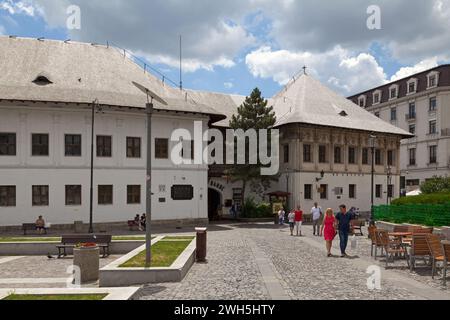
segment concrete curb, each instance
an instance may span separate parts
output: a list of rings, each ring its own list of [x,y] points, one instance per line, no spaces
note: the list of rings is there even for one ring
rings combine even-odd
[[[111,300],[115,301],[124,300],[130,300],[140,288],[138,287],[130,287],[126,288],[63,288],[21,289],[0,289],[0,300],[4,299],[11,294],[30,295],[63,295],[86,294],[109,294],[102,300]]]
[[[138,254],[145,250],[145,244],[126,255],[106,266],[100,270],[100,287],[117,287],[137,285],[142,285],[150,283],[180,282],[185,276],[195,262],[196,242],[194,238],[185,250],[175,261],[171,267],[151,268],[120,268],[119,266],[126,262]],[[164,238],[164,236],[159,236],[152,240],[152,245],[153,245]]]

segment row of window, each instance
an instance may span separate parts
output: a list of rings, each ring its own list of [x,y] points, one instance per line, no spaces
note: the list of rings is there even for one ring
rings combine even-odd
[[[304,184],[304,200],[313,200],[313,184]],[[324,200],[328,199],[329,188],[327,184],[322,184],[318,190],[317,190],[320,195],[320,199]],[[349,199],[357,199],[357,186],[354,184],[350,184],[348,187],[348,191]],[[375,192],[375,198],[383,198],[383,185],[376,185]],[[388,197],[393,199],[394,195],[394,186],[389,184],[388,189]],[[335,188],[335,194],[342,196],[344,192],[343,188]]]
[[[78,206],[82,205],[82,185],[65,185],[65,206]],[[49,206],[49,185],[36,185],[32,187],[32,206]],[[16,186],[0,186],[0,207],[12,207],[16,206]],[[98,205],[113,205],[113,185],[98,185]],[[127,204],[141,204],[141,185],[127,185]]]
[[[437,164],[438,146],[430,146],[428,147],[429,159],[429,163],[427,164]],[[417,150],[416,148],[412,148],[408,150],[409,156],[409,166],[416,166],[417,164],[417,157],[416,159]]]
[[[439,72],[433,71],[427,75],[427,89],[431,89],[437,87],[439,82]],[[411,78],[407,83],[407,95],[409,95],[417,93],[419,80],[416,78]],[[399,88],[400,88],[398,84],[394,84],[389,87],[389,100],[393,100],[399,98]],[[382,99],[382,90],[377,90],[373,92],[373,97],[372,104],[375,105],[381,103]],[[367,98],[365,95],[361,95],[358,99],[358,103],[360,107],[366,107],[367,103]]]
[[[360,149],[356,147],[348,147],[348,164],[358,164],[359,152]],[[313,163],[312,145],[308,144],[303,144],[303,163]],[[343,155],[344,148],[340,146],[335,146],[333,150],[333,160],[335,164],[341,164],[344,162]],[[328,147],[324,145],[319,145],[318,154],[318,159],[319,163],[328,163],[328,156],[327,151]],[[375,164],[380,166],[384,164],[384,152],[380,149],[375,149]],[[370,154],[369,148],[362,148],[362,165],[368,165],[371,163]],[[395,150],[387,150],[387,165],[391,166],[395,166]],[[284,163],[289,163],[290,155],[290,149],[289,145],[284,145]]]
[[[410,102],[408,108],[408,114],[406,114],[406,120],[415,120],[416,118],[416,106],[415,102]],[[437,110],[437,99],[434,97],[429,99],[429,112],[433,112]],[[392,121],[396,121],[398,120],[397,113],[397,107],[392,107],[390,111],[390,120]],[[379,112],[376,112],[376,114],[379,118]]]
[[[82,157],[82,135],[78,134],[65,134],[64,139],[65,157]],[[17,152],[17,140],[16,133],[0,133],[0,156],[16,156]],[[32,134],[32,156],[49,156],[49,134]],[[111,158],[113,153],[112,140],[112,136],[98,135],[96,137],[96,156],[102,158]],[[141,158],[141,148],[142,142],[140,137],[126,137],[126,152],[127,158]],[[155,138],[155,159],[168,159],[169,151],[169,140],[167,139]]]

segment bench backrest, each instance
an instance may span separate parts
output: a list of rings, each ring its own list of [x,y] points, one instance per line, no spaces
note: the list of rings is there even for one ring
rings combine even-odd
[[[112,240],[112,236],[110,235],[64,235],[63,234],[61,243],[66,244],[90,243],[103,244],[107,244],[111,242]]]
[[[409,226],[404,226],[400,225],[398,226],[394,226],[394,232],[409,232]]]
[[[427,242],[432,256],[436,258],[444,255],[443,249],[441,243],[441,239],[439,235],[429,234],[427,234]]]
[[[36,224],[34,223],[24,223],[23,225],[22,223],[22,228],[25,229],[34,229],[36,228]]]
[[[432,227],[430,228],[423,228],[417,229],[412,232],[415,234],[432,234],[434,229]]]
[[[412,248],[411,246],[412,251],[412,255],[417,256],[427,256],[431,255],[427,240],[427,234],[414,234],[412,238]]]

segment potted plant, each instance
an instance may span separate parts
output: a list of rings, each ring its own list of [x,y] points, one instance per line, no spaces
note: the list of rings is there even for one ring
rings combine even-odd
[[[73,265],[79,268],[79,280],[80,284],[94,282],[99,279],[99,248],[97,244],[93,243],[80,243],[75,246],[74,251],[74,260]]]

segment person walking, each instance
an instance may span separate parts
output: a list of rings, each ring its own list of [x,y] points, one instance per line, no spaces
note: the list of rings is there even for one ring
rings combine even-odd
[[[340,244],[341,256],[343,258],[348,256],[346,252],[347,247],[348,243],[348,239],[350,231],[350,222],[353,218],[353,214],[351,212],[347,212],[346,205],[341,205],[340,208],[340,212],[335,216],[336,220],[338,223],[338,227],[340,240]]]
[[[319,205],[318,207],[318,202],[314,203],[314,207],[311,209],[311,213],[313,221],[313,235],[321,236],[320,235],[320,228],[323,212],[322,214],[322,209]]]
[[[292,237],[293,235],[294,228],[295,222],[295,213],[292,209],[288,216],[289,225],[291,234]]]
[[[336,235],[336,231],[335,226],[336,220],[334,216],[333,210],[331,208],[327,209],[321,226],[320,235],[321,236],[323,235],[326,242],[327,256],[330,257],[332,256],[331,251],[333,241]]]
[[[283,225],[284,222],[285,212],[284,208],[281,208],[279,212],[278,211],[279,225]]]
[[[303,219],[303,211],[302,211],[300,206],[298,206],[296,211],[295,212],[295,219],[296,235],[298,236],[302,236],[302,232],[301,230]]]

